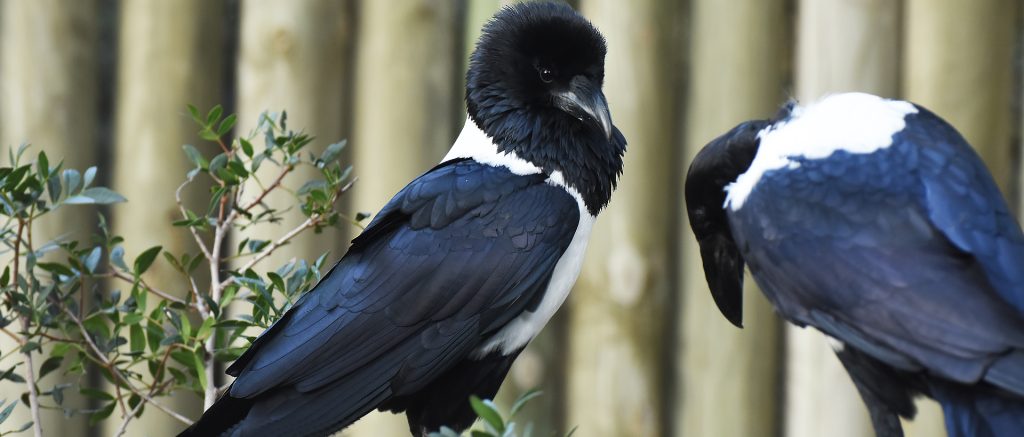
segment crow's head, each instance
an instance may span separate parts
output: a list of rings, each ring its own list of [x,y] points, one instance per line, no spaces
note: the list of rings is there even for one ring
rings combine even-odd
[[[604,77],[605,40],[589,21],[564,3],[527,2],[506,7],[485,25],[470,62],[467,78],[466,100],[469,116],[504,151],[511,151],[547,171],[560,171],[583,192],[581,185],[603,185],[596,201],[603,207],[621,169],[621,158],[626,142],[612,123],[606,99],[601,90]]]

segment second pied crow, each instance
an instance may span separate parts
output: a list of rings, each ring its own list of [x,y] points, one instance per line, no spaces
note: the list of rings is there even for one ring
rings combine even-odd
[[[688,217],[698,241],[708,283],[721,312],[735,325],[741,322],[743,267],[746,263],[760,288],[783,317],[800,326],[812,326],[836,340],[836,351],[868,407],[876,432],[881,436],[902,436],[899,416],[913,417],[913,397],[921,393],[938,400],[943,408],[950,437],[1020,436],[1024,431],[1024,235],[981,159],[951,125],[919,105],[857,93],[832,95],[806,106],[788,105],[775,119],[745,122],[707,145],[691,163],[685,189]]]
[[[326,435],[345,427],[374,409],[406,413],[412,435],[421,436],[445,426],[462,431],[476,419],[468,400],[471,395],[489,399],[495,394],[514,360],[560,306],[576,280],[595,217],[608,202],[622,168],[625,139],[613,125],[602,90],[606,46],[603,37],[586,19],[564,4],[526,3],[503,8],[484,28],[469,65],[466,90],[468,120],[444,161],[407,185],[378,214],[329,273],[226,370],[236,378],[227,393],[182,435],[281,436]]]

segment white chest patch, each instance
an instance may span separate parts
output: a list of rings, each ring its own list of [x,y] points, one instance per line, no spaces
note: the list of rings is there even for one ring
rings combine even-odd
[[[593,224],[596,217],[590,214],[578,190],[568,185],[561,173],[556,171],[549,176],[548,183],[566,190],[575,200],[579,209],[580,219],[573,237],[564,254],[556,263],[549,283],[540,302],[535,310],[524,312],[504,326],[482,345],[470,354],[475,358],[480,358],[493,351],[498,351],[506,355],[523,347],[538,334],[566,299],[580,273],[583,259]],[[511,172],[521,175],[542,173],[540,168],[512,153],[498,153],[496,144],[469,118],[452,148],[441,162],[459,158],[470,158],[481,163],[508,168]]]
[[[749,194],[767,171],[783,168],[796,168],[800,165],[792,158],[819,159],[827,157],[838,151],[860,154],[870,153],[890,146],[894,134],[906,127],[905,116],[919,112],[910,102],[890,100],[864,93],[847,93],[827,96],[815,103],[794,109],[789,120],[773,125],[759,132],[760,144],[751,166],[732,183],[725,187],[727,194],[724,206],[736,211],[741,208]]]

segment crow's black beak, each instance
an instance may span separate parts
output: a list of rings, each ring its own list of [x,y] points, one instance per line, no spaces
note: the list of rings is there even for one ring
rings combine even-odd
[[[556,106],[579,120],[591,123],[600,129],[607,139],[611,139],[613,126],[606,99],[599,86],[584,76],[576,76],[571,80],[568,90],[555,93],[555,100]]]

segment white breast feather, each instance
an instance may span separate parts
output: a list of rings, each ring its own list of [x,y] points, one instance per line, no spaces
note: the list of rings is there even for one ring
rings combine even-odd
[[[495,350],[507,355],[523,347],[536,336],[566,299],[580,273],[583,259],[593,224],[596,217],[591,215],[578,191],[567,185],[562,174],[556,171],[552,173],[547,182],[564,189],[576,200],[580,214],[580,219],[574,235],[566,251],[556,263],[549,283],[540,302],[535,310],[524,312],[503,327],[470,355],[475,358],[480,358]],[[459,158],[470,158],[478,162],[507,168],[512,172],[519,175],[536,174],[541,172],[540,168],[512,153],[498,153],[496,144],[469,118],[452,148],[441,162]]]

